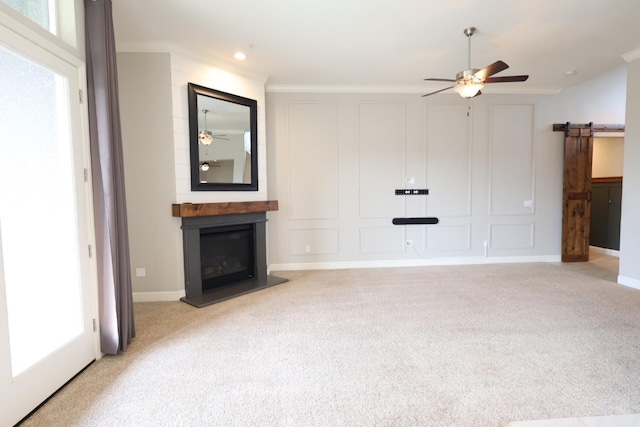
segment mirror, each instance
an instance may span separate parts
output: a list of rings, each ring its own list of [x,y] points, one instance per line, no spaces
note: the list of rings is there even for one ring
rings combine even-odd
[[[257,101],[190,83],[188,87],[191,187],[192,191],[258,191],[257,150]]]

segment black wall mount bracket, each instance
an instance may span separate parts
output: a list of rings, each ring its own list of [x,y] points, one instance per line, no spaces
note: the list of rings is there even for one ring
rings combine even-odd
[[[395,195],[427,195],[429,194],[429,190],[427,189],[396,189],[395,191]]]

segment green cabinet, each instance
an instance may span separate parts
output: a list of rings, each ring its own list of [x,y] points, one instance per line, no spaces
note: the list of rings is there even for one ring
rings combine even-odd
[[[619,251],[622,189],[621,179],[619,182],[594,182],[592,185],[590,231],[590,245]]]

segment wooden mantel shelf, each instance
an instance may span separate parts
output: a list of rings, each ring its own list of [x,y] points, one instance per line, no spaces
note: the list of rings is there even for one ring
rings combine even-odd
[[[278,210],[278,200],[273,201],[232,202],[216,203],[192,203],[172,204],[172,217],[196,217],[248,213],[274,211]]]

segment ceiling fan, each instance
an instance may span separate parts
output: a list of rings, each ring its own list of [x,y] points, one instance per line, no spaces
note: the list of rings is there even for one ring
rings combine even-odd
[[[207,161],[201,163],[200,165],[200,169],[204,172],[208,171],[211,168],[218,168],[223,166],[216,160],[213,160],[211,164]]]
[[[207,129],[207,113],[211,111],[207,109],[203,109],[205,124],[205,130],[198,130],[198,141],[206,146],[210,145],[214,139],[229,140],[228,138],[223,138],[228,135],[220,134],[216,135]]]
[[[433,81],[450,82],[455,83],[455,85],[423,95],[423,97],[439,93],[452,88],[464,98],[471,98],[481,94],[481,90],[485,84],[491,83],[518,82],[527,81],[528,75],[493,77],[493,75],[505,70],[510,67],[506,63],[500,60],[482,69],[471,69],[471,37],[476,31],[476,27],[468,27],[462,31],[468,39],[468,69],[461,71],[457,74],[455,79],[431,78],[424,79],[427,81]]]

